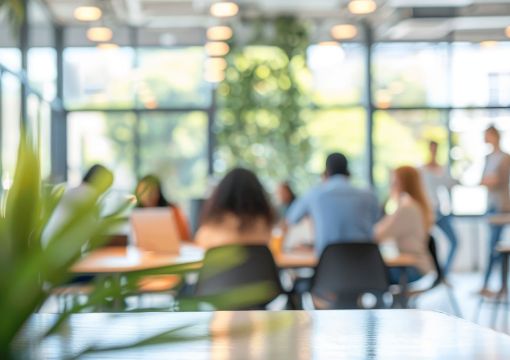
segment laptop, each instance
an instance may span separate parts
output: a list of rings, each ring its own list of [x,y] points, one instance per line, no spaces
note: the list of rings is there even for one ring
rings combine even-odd
[[[180,246],[180,239],[176,223],[174,217],[173,210],[168,206],[163,208],[149,208],[135,209],[132,213],[130,218],[132,238],[136,246],[143,250],[164,253],[175,254],[179,254]]]

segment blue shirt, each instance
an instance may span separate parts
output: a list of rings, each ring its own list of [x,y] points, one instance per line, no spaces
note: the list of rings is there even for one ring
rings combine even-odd
[[[373,227],[380,217],[380,211],[377,198],[371,191],[359,189],[351,185],[347,177],[340,175],[329,177],[325,182],[314,188],[304,196],[294,201],[287,213],[287,223],[296,224],[306,216],[310,216],[314,224],[315,234],[315,251],[319,256],[326,246],[333,243],[358,241],[362,242],[373,241]]]

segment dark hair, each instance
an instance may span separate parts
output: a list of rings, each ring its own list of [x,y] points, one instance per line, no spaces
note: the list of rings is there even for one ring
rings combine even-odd
[[[339,153],[333,153],[327,156],[326,163],[326,175],[329,176],[338,175],[351,176],[348,168],[348,160],[343,154]]]
[[[294,192],[291,187],[290,182],[286,181],[285,181],[280,184],[281,188],[282,187],[289,193],[290,199],[290,203],[294,202],[296,198],[296,196]]]
[[[109,172],[109,170],[104,166],[100,164],[95,164],[91,167],[90,167],[83,177],[82,182],[85,183],[90,184],[95,176],[101,172]]]
[[[226,214],[230,213],[236,216],[240,219],[240,229],[246,229],[253,223],[256,218],[263,218],[269,226],[275,222],[275,214],[267,195],[262,185],[254,173],[244,168],[235,168],[228,173],[220,182],[204,206],[201,218],[201,223],[216,222],[220,222]]]
[[[146,183],[148,186],[156,188],[157,191],[159,196],[158,199],[157,207],[165,207],[167,206],[174,207],[174,204],[170,203],[165,197],[162,192],[162,185],[160,180],[157,176],[153,175],[147,175],[140,179],[139,181],[136,188],[138,189],[138,188],[142,183]],[[143,206],[139,201],[137,207],[143,207]]]
[[[99,164],[95,164],[90,168],[84,176],[82,180],[82,185],[85,184],[93,188],[100,193],[106,192],[112,185],[114,180],[114,176],[112,172],[105,167]]]
[[[429,141],[429,146],[433,146],[437,148],[439,145],[440,144],[436,141],[433,140]]]

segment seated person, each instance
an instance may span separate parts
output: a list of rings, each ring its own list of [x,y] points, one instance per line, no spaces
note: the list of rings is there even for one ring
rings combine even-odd
[[[414,167],[405,166],[396,169],[393,174],[391,189],[392,198],[397,204],[396,212],[386,216],[376,224],[374,231],[376,241],[381,242],[393,240],[401,253],[411,254],[415,256],[417,260],[416,267],[407,267],[408,281],[415,281],[434,269],[433,262],[428,249],[429,231],[434,223],[434,216],[430,205],[419,173]],[[398,284],[400,277],[400,269],[390,268],[390,283]]]
[[[296,198],[295,194],[290,186],[289,182],[283,182],[278,185],[276,194],[278,203],[278,214],[281,218],[285,218],[288,210]]]
[[[140,180],[136,188],[135,193],[138,202],[136,206],[140,208],[161,207],[170,207],[173,211],[173,213],[176,224],[181,240],[190,241],[191,237],[187,220],[184,214],[179,207],[175,204],[167,201],[162,192],[161,180],[153,175],[148,175]]]
[[[288,225],[294,225],[301,221],[304,217],[309,216],[313,222],[315,235],[315,251],[319,256],[326,246],[333,243],[358,241],[363,242],[371,241],[373,237],[373,227],[379,217],[380,212],[376,196],[371,191],[359,189],[351,185],[349,179],[350,175],[347,158],[339,153],[333,153],[327,157],[323,182],[311,190],[304,196],[296,200],[289,209],[286,217]]]
[[[275,214],[265,191],[255,174],[248,170],[241,168],[237,168],[230,171],[217,186],[209,200],[205,203],[200,226],[195,238],[196,242],[203,247],[208,248],[231,244],[268,244],[271,239],[271,233],[275,220]]]

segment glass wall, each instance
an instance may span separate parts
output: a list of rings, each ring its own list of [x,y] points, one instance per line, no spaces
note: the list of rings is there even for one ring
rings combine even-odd
[[[182,108],[207,108],[211,102],[211,86],[204,81],[203,75],[206,56],[203,47],[186,47],[171,49],[143,48],[139,50],[139,66],[136,72],[138,105],[148,109],[177,107]]]
[[[366,146],[366,128],[365,111],[361,108],[355,108],[351,109],[330,109],[310,111],[307,115],[307,130],[311,140],[312,147],[310,153],[310,169],[313,173],[318,175],[323,173],[326,156],[332,152],[342,152],[349,158],[350,164],[350,168],[354,182],[359,185],[368,186],[366,171],[368,167],[365,148]],[[319,178],[317,175],[316,182]]]
[[[92,165],[99,163],[111,169],[115,174],[115,180],[114,187],[120,190],[132,191],[136,183],[135,166],[135,144],[134,140],[135,126],[135,115],[130,112],[73,112],[68,115],[68,179],[71,184],[76,185],[80,183],[83,176]]]
[[[361,104],[363,91],[364,77],[363,65],[364,47],[360,44],[353,44],[347,43],[340,46],[325,46],[313,45],[308,48],[307,55],[307,63],[310,74],[306,77],[306,81],[311,100],[319,106],[356,106]]]
[[[503,131],[506,145],[509,111],[489,108],[510,106],[510,64],[504,60],[510,56],[510,43],[483,44],[462,42],[446,43],[419,42],[415,43],[377,43],[373,48],[374,134],[367,134],[364,100],[364,45],[359,43],[343,43],[339,46],[310,45],[305,55],[293,61],[292,67],[299,70],[291,77],[302,94],[299,128],[291,146],[300,147],[305,143],[308,156],[303,163],[303,173],[298,174],[296,187],[303,190],[319,180],[325,157],[331,151],[342,151],[350,158],[354,182],[360,185],[369,185],[368,172],[367,141],[370,135],[373,140],[374,162],[373,167],[374,181],[381,197],[387,195],[390,170],[403,164],[422,165],[427,159],[427,141],[434,140],[441,143],[441,163],[451,160],[452,172],[463,183],[459,191],[484,191],[478,185],[484,158],[483,130],[492,123]],[[210,120],[214,117],[213,86],[204,80],[206,54],[202,46],[124,48],[69,47],[64,50],[64,105],[70,112],[68,119],[68,174],[72,185],[78,183],[86,169],[97,161],[114,168],[118,179],[115,187],[131,191],[137,179],[148,173],[156,173],[164,179],[167,195],[179,201],[204,195],[207,183]],[[45,101],[34,95],[27,97],[27,122],[40,135],[45,176],[51,173],[51,108],[46,103],[56,98],[56,53],[47,16],[36,7],[30,7],[29,19],[33,28],[29,38],[28,71],[29,84]],[[269,80],[263,65],[254,69],[257,95],[262,104],[253,111],[254,126],[268,130],[265,141],[253,141],[246,145],[254,161],[264,161],[268,167],[280,163],[283,152],[273,146],[283,127],[281,120],[284,116],[272,108],[283,108],[275,91],[288,88],[286,74],[281,71],[279,51],[261,46],[249,53],[278,76]],[[16,77],[4,74],[2,81],[2,105],[2,177],[10,176],[19,133],[20,84]],[[20,50],[0,43],[0,63],[15,72],[21,69]],[[220,174],[237,164],[238,152],[226,156],[224,149],[215,148],[213,169]],[[237,116],[224,117],[218,112],[215,136],[223,136],[221,122],[236,124]],[[232,85],[219,84],[217,96],[239,96]],[[233,82],[246,79],[230,71],[226,77]],[[267,175],[263,182],[282,180],[281,174],[273,178]],[[284,174],[292,176],[293,169],[285,169]],[[455,199],[459,209],[468,207]],[[484,211],[481,206],[472,212]],[[451,154],[447,146],[451,140]]]
[[[437,44],[425,43],[386,43],[374,45],[373,77],[374,81],[374,97],[375,105],[380,108],[423,106],[449,106],[449,100],[448,61],[449,61],[447,44],[441,43]]]
[[[89,48],[69,48],[64,51],[64,102],[67,109],[131,109],[135,107],[134,90],[134,75],[133,71],[134,51],[130,48],[109,49]]]
[[[387,195],[391,171],[397,167],[403,165],[422,166],[428,159],[428,142],[432,140],[442,144],[440,148],[439,161],[446,165],[448,161],[448,147],[447,112],[436,110],[399,110],[390,111],[380,110],[375,113],[374,120],[375,124],[373,137],[375,150],[374,179],[378,190],[383,199]]]
[[[2,113],[1,134],[1,160],[2,164],[1,169],[2,184],[5,189],[13,178],[20,132],[21,104],[21,84],[17,77],[9,73],[4,73],[1,77],[1,97],[2,101],[0,105]]]
[[[181,201],[204,196],[206,190],[208,166],[207,161],[209,108],[211,104],[211,86],[202,78],[205,55],[202,47],[187,47],[171,49],[147,48],[135,49],[124,47],[116,49],[84,48],[67,48],[64,53],[64,102],[71,111],[68,117],[68,152],[69,180],[72,186],[78,184],[86,170],[95,163],[100,163],[112,169],[116,177],[115,189],[132,192],[138,179],[148,174],[158,175],[162,180],[165,192],[170,200]]]
[[[138,171],[138,175],[154,174],[161,177],[167,198],[177,201],[183,201],[193,198],[203,197],[206,191],[207,179],[207,134],[208,118],[205,112],[197,112],[176,113],[154,112],[141,114],[139,126],[140,142],[140,165]]]
[[[490,43],[490,45],[467,43],[453,43],[452,56],[452,76],[453,106],[505,106],[510,105],[510,62],[506,60],[510,57],[510,43],[506,42]]]

